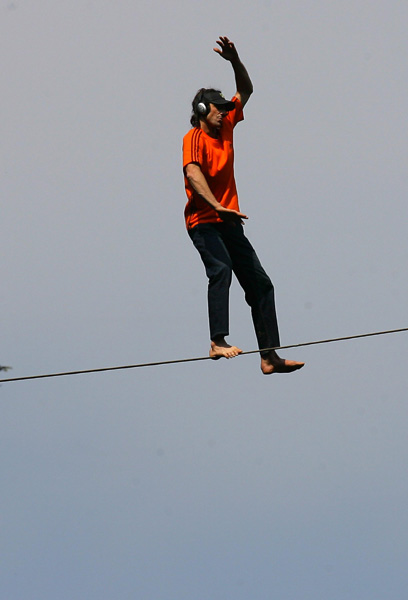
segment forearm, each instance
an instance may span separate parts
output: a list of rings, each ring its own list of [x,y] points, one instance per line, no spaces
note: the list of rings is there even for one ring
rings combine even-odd
[[[189,164],[186,168],[186,176],[188,181],[196,193],[208,204],[215,210],[217,211],[221,208],[221,204],[217,201],[215,197],[211,191],[207,181],[199,166],[195,164]]]
[[[248,98],[253,92],[253,85],[249,75],[246,68],[239,58],[238,56],[235,60],[231,61],[231,64],[234,71],[237,92],[242,96]]]
[[[185,168],[185,175],[189,183],[197,194],[212,208],[216,211],[219,217],[224,221],[243,222],[242,219],[246,219],[249,217],[238,210],[226,208],[219,203],[211,191],[207,181],[198,164],[190,163]]]

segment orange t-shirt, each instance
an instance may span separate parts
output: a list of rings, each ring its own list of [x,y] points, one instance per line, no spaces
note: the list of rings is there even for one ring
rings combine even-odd
[[[229,112],[223,120],[222,127],[218,138],[213,138],[205,133],[202,129],[196,127],[190,130],[183,138],[183,170],[191,162],[199,165],[206,179],[211,191],[219,203],[226,208],[239,210],[238,198],[234,175],[233,130],[236,124],[244,119],[242,105],[235,95],[232,99],[235,103],[235,109]],[[185,187],[188,200],[184,212],[187,228],[190,229],[201,223],[222,222],[217,213],[211,206],[196,193],[185,176]]]

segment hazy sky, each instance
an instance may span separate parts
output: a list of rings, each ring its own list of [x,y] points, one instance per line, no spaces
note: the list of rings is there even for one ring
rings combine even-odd
[[[14,367],[0,378],[203,356],[209,348],[204,268],[183,227],[185,198],[181,166],[181,140],[189,127],[190,103],[198,87],[215,85],[231,96],[235,90],[231,66],[212,51],[219,34],[232,38],[253,80],[255,92],[235,133],[236,175],[242,210],[251,217],[245,229],[275,285],[282,343],[289,344],[408,326],[407,305],[408,3],[395,0],[314,0],[261,1],[1,0],[0,5],[1,74],[1,185],[2,321],[0,363]],[[12,600],[401,600],[407,592],[407,368],[408,337],[405,333],[287,351],[283,356],[306,361],[306,368],[292,375],[261,376],[258,356],[26,382],[3,383],[0,388],[1,547],[0,599]],[[231,293],[231,341],[248,351],[256,348],[249,310],[235,281]]]

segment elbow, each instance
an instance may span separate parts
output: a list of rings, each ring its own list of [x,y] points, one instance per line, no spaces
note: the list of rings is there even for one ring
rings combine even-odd
[[[248,100],[251,95],[252,95],[254,90],[252,82],[250,82],[245,91],[245,94]]]
[[[185,168],[185,176],[189,183],[193,183],[196,179],[197,170],[199,169],[198,165],[193,163],[189,163]]]

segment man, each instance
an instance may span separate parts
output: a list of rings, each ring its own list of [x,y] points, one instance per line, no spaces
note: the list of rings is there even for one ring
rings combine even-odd
[[[224,338],[229,335],[229,290],[233,271],[244,290],[246,300],[249,305],[260,350],[280,346],[273,285],[261,265],[253,248],[245,236],[243,230],[243,220],[249,218],[240,211],[234,173],[233,129],[243,118],[243,109],[254,89],[246,69],[240,60],[235,45],[224,35],[216,42],[220,48],[213,48],[222,58],[230,62],[234,72],[237,91],[231,101],[226,100],[218,90],[201,88],[192,102],[191,130],[183,138],[183,165],[186,192],[188,199],[185,211],[186,224],[189,235],[202,258],[208,278],[208,305],[211,343],[210,357],[214,359],[235,357],[243,351],[236,346],[228,344]],[[305,364],[280,358],[274,350],[261,351],[261,369],[264,374],[279,372],[290,372],[300,369]]]

